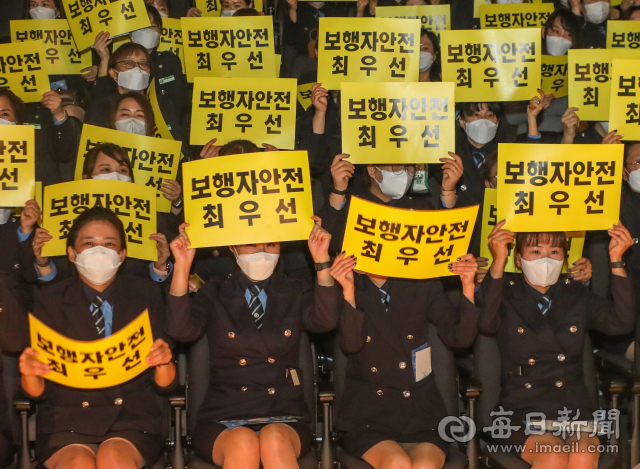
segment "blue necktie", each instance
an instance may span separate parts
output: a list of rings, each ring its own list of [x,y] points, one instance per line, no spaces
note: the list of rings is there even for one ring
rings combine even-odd
[[[100,296],[96,296],[91,304],[92,308],[92,314],[97,331],[100,337],[105,337],[105,329],[104,314],[101,308],[104,301]]]
[[[547,313],[550,308],[551,304],[551,300],[547,297],[543,295],[540,302],[539,301],[538,306],[543,316]]]
[[[264,314],[264,310],[261,302],[259,298],[259,295],[262,290],[258,285],[252,285],[250,288],[251,300],[249,304],[249,308],[252,316],[259,329],[262,327],[263,318]]]

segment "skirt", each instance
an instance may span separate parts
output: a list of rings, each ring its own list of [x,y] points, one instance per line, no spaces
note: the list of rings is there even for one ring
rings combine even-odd
[[[355,457],[361,458],[367,451],[380,442],[389,440],[399,443],[432,443],[444,452],[445,456],[448,455],[448,445],[438,434],[437,430],[427,430],[412,434],[407,435],[396,432],[384,431],[368,428],[364,428],[347,432],[342,432],[341,437],[342,445],[346,452]]]
[[[194,449],[197,456],[201,459],[213,465],[212,454],[214,444],[219,435],[228,428],[224,425],[220,423],[207,423],[197,422],[194,433]],[[312,436],[311,431],[308,423],[304,421],[292,422],[282,423],[291,427],[297,434],[301,443],[300,458],[311,450]],[[265,425],[253,425],[248,428],[258,431]]]

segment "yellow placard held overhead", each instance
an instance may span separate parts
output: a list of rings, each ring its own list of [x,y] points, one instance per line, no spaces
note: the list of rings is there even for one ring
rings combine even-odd
[[[51,372],[43,378],[65,386],[82,389],[98,389],[120,385],[136,377],[149,368],[145,360],[153,344],[153,336],[148,311],[146,310],[127,325],[110,336],[102,339],[91,341],[81,341],[70,339],[44,324],[32,314],[29,314],[29,320],[31,347],[39,353],[37,360],[50,366]]]
[[[196,77],[231,77],[276,78],[276,71],[273,29],[273,19],[269,16],[260,16],[256,17],[182,18],[183,41],[188,82],[193,82]]]
[[[619,135],[624,135],[623,140],[635,141],[640,140],[640,60],[613,60],[612,67],[613,65],[610,102],[609,125],[609,129],[616,129]],[[640,59],[640,52],[637,57]]]
[[[163,179],[176,179],[181,149],[181,142],[173,140],[143,136],[85,124],[82,131],[75,173],[75,180],[81,180],[85,154],[98,143],[114,143],[122,147],[127,154],[132,165],[135,184],[151,187],[156,191],[157,209],[162,212],[171,212],[171,202],[164,197],[160,189]]]
[[[480,18],[480,7],[483,5],[488,5],[492,4],[492,0],[473,0],[474,2],[474,18]],[[543,0],[525,0],[526,3],[542,3]],[[503,4],[500,6],[507,6],[509,5]]]
[[[528,100],[536,94],[541,82],[541,44],[540,31],[536,29],[503,29],[491,30],[442,31],[441,36],[442,70],[443,82],[453,81],[456,86],[456,102],[474,102],[517,101]]]
[[[488,264],[491,265],[493,261],[493,257],[488,244],[488,237],[495,226],[498,222],[497,211],[497,189],[485,189],[481,237],[480,256],[489,259]],[[569,246],[568,251],[565,255],[568,259],[568,265],[571,266],[576,261],[581,258],[584,246],[585,236],[585,231],[579,232],[567,232]],[[514,258],[514,250],[515,242],[509,248],[509,253],[504,271],[512,273],[516,272],[516,268]],[[563,266],[563,272],[566,273],[566,268]]]
[[[158,51],[170,51],[180,58],[182,65],[183,74],[186,70],[181,20],[172,18],[162,18],[162,33],[158,47]]]
[[[343,83],[341,93],[342,151],[350,155],[349,161],[355,164],[418,163],[439,163],[439,158],[448,157],[447,151],[454,151],[455,135],[454,85],[450,83]]]
[[[545,94],[552,94],[557,98],[567,96],[568,92],[568,55],[558,56],[542,55],[542,67],[541,71],[542,79],[542,89]]]
[[[0,207],[24,207],[27,201],[31,199],[34,192],[35,184],[35,128],[30,125],[0,125]]]
[[[310,218],[313,214],[307,151],[271,152],[233,155],[183,163],[183,179],[185,211],[185,221],[191,225],[187,229],[192,248],[203,247],[297,240],[308,239],[313,223]]]
[[[500,29],[523,28],[541,28],[554,10],[554,4],[532,3],[522,3],[520,4],[490,4],[480,5],[480,20],[482,29]]]
[[[45,50],[42,41],[31,41],[29,42],[0,45],[0,88],[8,88],[26,103],[39,102],[42,98],[43,93],[50,90],[48,65],[45,59]]]
[[[636,49],[640,48],[640,22],[636,21],[625,21],[616,20],[612,21],[607,21],[607,49],[625,48]]]
[[[609,116],[609,110],[611,87],[611,63],[613,59],[637,59],[638,52],[631,49],[570,49],[568,53],[569,77],[568,103],[570,107],[575,107],[579,109],[576,113],[581,120],[588,121],[606,121]]]
[[[309,83],[297,86],[297,97],[298,101],[302,107],[306,110],[313,105],[311,97],[312,97],[312,87],[317,83]]]
[[[33,41],[43,41],[45,53],[44,57],[48,65],[48,73],[55,75],[64,75],[81,74],[81,70],[91,66],[92,64],[91,51],[80,53],[76,47],[67,21],[63,19],[43,20],[30,20],[17,20],[11,21],[11,38],[13,43],[19,43]]]
[[[318,54],[318,80],[326,89],[337,90],[342,82],[418,82],[420,53],[420,20],[416,19],[321,17],[319,21]]]
[[[98,34],[103,31],[108,31],[112,37],[119,36],[139,29],[151,27],[144,0],[104,0],[92,2],[80,0],[62,0],[68,23],[78,50],[84,51],[93,45]]]
[[[506,220],[505,228],[517,232],[606,230],[619,221],[619,215],[624,149],[622,145],[561,145],[499,144],[498,175],[498,220]]]
[[[356,269],[370,274],[402,278],[423,279],[454,275],[448,270],[448,265],[467,253],[478,210],[478,205],[456,209],[428,211],[396,208],[371,202],[355,197],[351,197],[349,210],[342,249],[349,255],[357,257]]]
[[[222,0],[195,0],[195,5],[201,12],[203,17],[220,17],[222,9]],[[253,8],[260,12],[264,11],[263,10],[263,0],[255,0],[247,3],[254,3]]]
[[[439,31],[451,29],[451,5],[406,5],[404,6],[388,6],[390,7],[377,6],[375,11],[377,19],[378,18],[420,19],[421,28],[431,31],[439,35]]]
[[[101,206],[113,210],[123,223],[125,230],[128,257],[153,261],[157,261],[156,242],[148,239],[150,235],[157,232],[156,202],[155,189],[127,182],[98,179],[86,179],[47,186],[44,190],[43,211],[44,227],[54,237],[41,249],[44,257],[67,255],[66,244],[69,231],[76,217],[86,209],[96,206]]]
[[[214,138],[218,138],[217,145],[222,145],[237,139],[247,139],[259,145],[266,143],[273,145],[279,149],[293,149],[295,144],[295,130],[297,85],[295,79],[275,78],[270,79],[238,78],[231,80],[223,78],[197,78],[194,84],[190,143],[196,145],[203,145]]]

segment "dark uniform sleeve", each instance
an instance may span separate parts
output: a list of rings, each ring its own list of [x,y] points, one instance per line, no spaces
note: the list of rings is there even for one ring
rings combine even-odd
[[[59,163],[67,163],[76,160],[82,127],[82,122],[76,118],[68,115],[66,119],[61,125],[54,125],[53,130],[53,151],[50,153],[53,160]]]
[[[19,284],[8,275],[2,274],[0,276],[0,350],[7,352],[20,353],[29,343],[29,327],[27,313],[25,306],[20,299]]]
[[[341,210],[335,209],[330,203],[328,197],[319,213],[319,215],[322,220],[322,226],[331,234],[332,238],[330,242],[330,253],[341,252],[346,226],[350,203],[350,197],[348,194],[345,199],[345,203]]]
[[[184,342],[194,342],[203,335],[208,326],[213,306],[206,295],[201,290],[192,299],[188,292],[182,296],[174,296],[167,293],[167,318],[165,330],[169,336],[176,340]]]
[[[632,278],[611,274],[611,293],[614,301],[605,300],[594,294],[590,294],[587,307],[588,325],[590,329],[595,329],[609,335],[619,335],[628,333],[633,331],[635,322],[635,298],[633,290]]]
[[[303,326],[308,332],[319,333],[327,332],[337,328],[339,320],[338,309],[338,298],[339,290],[336,284],[330,287],[319,285],[316,281],[313,293],[310,289],[305,291],[301,300],[301,305],[303,309],[303,317],[302,315]]]
[[[452,348],[465,348],[471,346],[477,335],[478,329],[478,319],[480,315],[480,310],[470,301],[463,295],[457,308],[454,306],[444,292],[442,285],[440,281],[434,281],[431,285],[429,292],[429,296],[427,308],[427,314],[429,321],[436,325],[438,329],[438,335],[445,345]]]
[[[366,342],[366,336],[364,333],[364,323],[365,313],[355,308],[347,301],[343,299],[342,303],[339,332],[339,339],[342,350],[346,353],[356,353],[360,351]]]
[[[490,335],[495,335],[500,328],[501,324],[500,310],[506,278],[505,273],[500,279],[494,279],[489,271],[481,284],[479,302],[482,306],[478,326],[480,333]]]
[[[166,307],[158,287],[157,294],[153,294],[153,302],[151,308],[149,308],[149,314],[154,340],[160,338],[167,342],[171,349],[174,349],[173,342],[165,330],[166,318]],[[162,387],[157,384],[155,378],[155,370],[148,374],[151,378],[155,391],[160,394],[166,394],[174,390],[178,384],[178,376],[177,365],[173,381],[167,386]]]

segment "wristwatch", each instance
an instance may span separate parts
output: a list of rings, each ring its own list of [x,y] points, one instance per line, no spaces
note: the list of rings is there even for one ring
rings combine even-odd
[[[183,199],[182,197],[179,201],[171,203],[174,208],[180,208],[183,204]]]
[[[610,268],[624,268],[626,264],[623,260],[615,262],[610,262]]]
[[[315,270],[317,271],[321,271],[329,268],[332,266],[332,262],[330,261],[326,261],[328,262],[319,263],[315,263]]]
[[[345,196],[347,193],[347,189],[341,191],[335,188],[336,187],[332,185],[332,187],[331,192],[336,194],[338,195]]]

